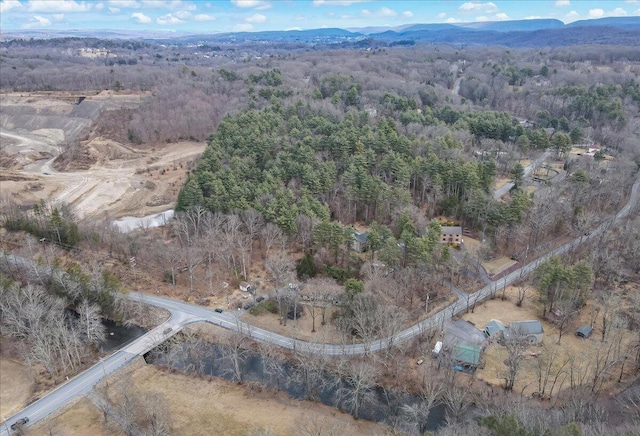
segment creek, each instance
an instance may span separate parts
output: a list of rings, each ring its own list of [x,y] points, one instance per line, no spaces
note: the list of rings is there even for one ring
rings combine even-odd
[[[239,372],[243,383],[253,382],[268,388],[284,391],[294,399],[316,401],[352,414],[353,410],[347,406],[347,402],[341,394],[350,390],[350,386],[335,374],[326,370],[310,377],[301,367],[288,361],[281,362],[279,371],[273,371],[269,359],[256,352],[245,349],[240,351],[241,357],[237,370],[230,356],[231,348],[225,345],[202,342],[190,351],[183,341],[172,344],[162,344],[144,356],[147,363],[174,368],[183,372],[217,377],[237,382]],[[379,386],[368,388],[365,396],[369,400],[358,409],[357,418],[396,426],[409,433],[415,433],[417,428],[402,411],[404,405],[415,405],[422,401],[419,397],[404,393],[387,390]],[[418,423],[422,433],[426,430],[434,431],[445,424],[445,406],[439,405],[432,408],[427,419]],[[180,340],[174,337],[173,341]],[[172,356],[170,361],[167,356]]]

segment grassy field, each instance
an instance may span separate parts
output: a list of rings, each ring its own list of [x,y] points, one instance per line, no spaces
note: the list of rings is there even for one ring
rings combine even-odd
[[[12,415],[25,406],[32,392],[34,384],[34,380],[28,367],[21,363],[4,358],[0,358],[0,420]]]
[[[339,412],[334,408],[315,403],[291,399],[286,394],[242,386],[218,378],[202,379],[178,373],[170,373],[155,366],[143,364],[131,372],[129,380],[137,394],[158,394],[166,400],[172,435],[208,436],[213,434],[246,436],[256,429],[270,430],[272,435],[299,435],[302,427],[324,429],[320,434],[330,434],[329,429],[338,429],[342,436],[386,434],[387,427],[367,421],[355,421],[350,415]],[[50,434],[92,435],[97,436],[116,434],[104,425],[101,413],[89,400],[83,399],[54,419],[29,433],[38,436]],[[116,376],[115,381],[110,381],[110,388],[118,390],[120,382]]]

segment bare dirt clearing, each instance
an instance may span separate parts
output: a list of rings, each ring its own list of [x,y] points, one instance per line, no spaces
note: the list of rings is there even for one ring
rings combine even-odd
[[[204,151],[205,143],[182,142],[145,150],[135,148],[92,133],[89,128],[102,111],[135,106],[145,95],[118,95],[104,92],[76,104],[66,100],[57,100],[51,96],[36,96],[28,97],[7,94],[0,96],[2,105],[0,161],[2,166],[2,193],[20,205],[30,205],[41,200],[67,203],[74,206],[79,217],[96,217],[107,216],[111,219],[123,216],[145,216],[172,208],[188,167]],[[71,158],[67,155],[65,167],[73,171],[57,171],[53,166],[54,161],[68,146],[67,142],[83,136],[89,138],[80,142]]]
[[[0,358],[0,420],[11,415],[26,406],[27,402],[31,395],[34,384],[34,381],[27,366],[18,362],[4,358]]]

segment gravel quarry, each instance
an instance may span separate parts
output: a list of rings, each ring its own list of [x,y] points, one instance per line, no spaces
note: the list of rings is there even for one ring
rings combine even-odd
[[[101,218],[113,220],[123,217],[143,217],[171,210],[190,164],[204,151],[205,143],[183,142],[140,148],[113,140],[108,133],[96,134],[94,129],[104,112],[136,108],[144,97],[144,93],[120,95],[109,90],[95,95],[90,95],[78,103],[78,99],[65,93],[20,94],[16,93],[0,95],[0,170],[1,196],[26,207],[39,202],[63,202],[72,205],[79,218]]]

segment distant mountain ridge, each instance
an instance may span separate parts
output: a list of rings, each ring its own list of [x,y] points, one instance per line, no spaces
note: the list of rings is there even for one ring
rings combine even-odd
[[[2,40],[21,38],[47,39],[68,36],[142,40],[148,42],[182,44],[200,44],[210,42],[225,44],[264,42],[316,46],[336,44],[343,47],[354,47],[375,46],[375,42],[388,45],[422,43],[438,43],[472,45],[502,45],[510,47],[548,47],[587,44],[640,45],[640,16],[627,17],[610,17],[598,19],[577,21],[569,24],[553,19],[542,19],[460,23],[407,24],[395,27],[371,27],[355,29],[328,28],[304,30],[221,33],[199,33],[148,31],[140,32],[125,30],[34,30],[4,31],[0,33]]]

